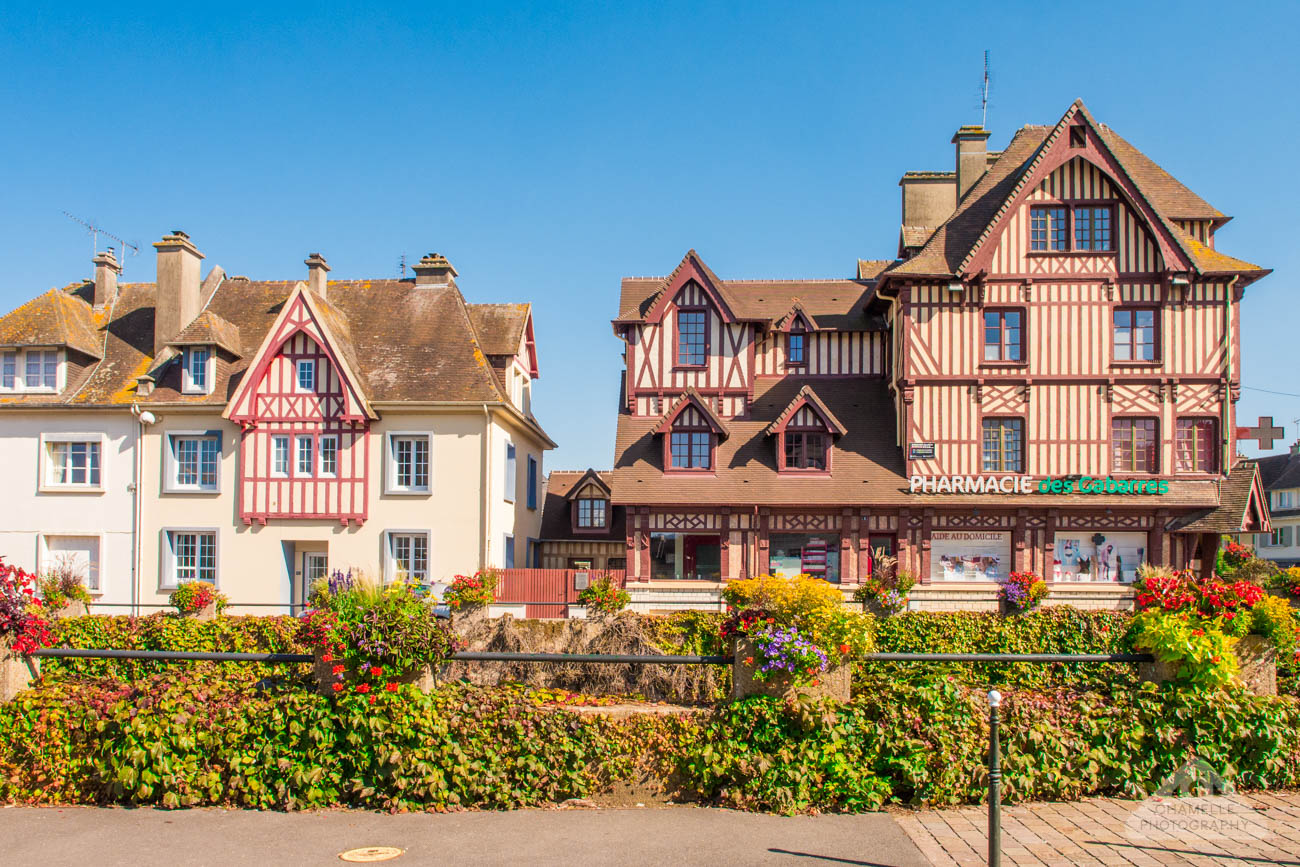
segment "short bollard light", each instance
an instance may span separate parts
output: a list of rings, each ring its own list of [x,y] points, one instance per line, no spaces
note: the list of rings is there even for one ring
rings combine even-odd
[[[988,864],[992,867],[1000,866],[1000,798],[1001,766],[999,736],[999,708],[1002,697],[998,691],[993,690],[988,693],[990,712],[990,741],[988,759],[989,781],[988,814]]]

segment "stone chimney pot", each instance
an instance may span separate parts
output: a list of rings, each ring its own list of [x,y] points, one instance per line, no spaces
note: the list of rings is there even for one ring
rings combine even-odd
[[[416,285],[455,285],[455,278],[459,274],[446,258],[438,253],[428,253],[413,268],[416,275]]]
[[[92,261],[95,266],[93,304],[95,308],[103,308],[112,302],[117,292],[117,282],[121,271],[121,267],[116,258],[114,249],[110,247],[106,251],[96,254]]]
[[[328,265],[325,258],[319,253],[310,253],[304,262],[308,268],[308,288],[322,299],[327,299],[327,274],[331,269]]]
[[[967,125],[959,128],[952,138],[952,142],[956,147],[957,195],[959,202],[987,171],[987,143],[990,133],[981,126]]]

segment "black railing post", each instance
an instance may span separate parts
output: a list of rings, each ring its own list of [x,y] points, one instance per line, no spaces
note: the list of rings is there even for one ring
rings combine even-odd
[[[1000,815],[1001,761],[999,735],[999,708],[1002,696],[994,689],[987,694],[990,708],[990,738],[988,758],[989,784],[988,811],[988,864],[992,867],[999,867],[1001,850]]]

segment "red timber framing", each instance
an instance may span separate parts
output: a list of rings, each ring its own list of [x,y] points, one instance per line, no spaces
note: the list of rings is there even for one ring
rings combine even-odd
[[[247,524],[275,519],[333,519],[345,524],[364,522],[368,516],[371,412],[318,307],[322,303],[300,287],[290,296],[224,415],[241,426],[240,451],[240,517]]]

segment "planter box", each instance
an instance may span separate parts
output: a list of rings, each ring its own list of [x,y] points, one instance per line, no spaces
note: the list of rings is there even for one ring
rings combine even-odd
[[[1234,646],[1240,669],[1240,679],[1247,690],[1259,695],[1276,695],[1276,649],[1266,637],[1257,635],[1248,635],[1238,640]],[[1152,663],[1139,663],[1139,676],[1142,680],[1159,683],[1176,679],[1180,664],[1157,661]]]
[[[763,682],[755,678],[759,667],[757,649],[751,641],[742,638],[736,641],[734,653],[732,699],[754,696],[767,696],[790,700],[797,697],[824,698],[846,703],[850,696],[851,666],[844,664],[833,666],[818,676],[818,684],[795,685],[790,675],[781,673]],[[744,661],[748,658],[754,658],[755,664],[749,664]]]
[[[202,622],[215,620],[217,616],[216,603],[212,602],[198,611],[182,614],[186,619],[196,620]]]
[[[54,608],[48,607],[44,609],[47,618],[53,620],[79,617],[89,615],[89,604],[79,601],[70,601],[58,608]]]
[[[896,611],[888,609],[877,601],[873,600],[866,600],[861,603],[864,612],[869,613],[879,618],[891,617],[908,610],[908,605],[906,601],[902,609]]]
[[[321,649],[313,649],[313,675],[319,693],[329,696],[338,694],[333,690],[333,685],[339,682],[333,672],[334,667],[340,663],[336,661],[324,662]],[[424,667],[402,675],[392,677],[390,681],[402,684],[414,684],[423,692],[428,693],[437,685],[431,666]],[[345,683],[351,679],[345,677]]]
[[[8,703],[20,692],[28,687],[33,679],[39,676],[39,660],[11,652],[8,641],[0,640],[0,703]]]

